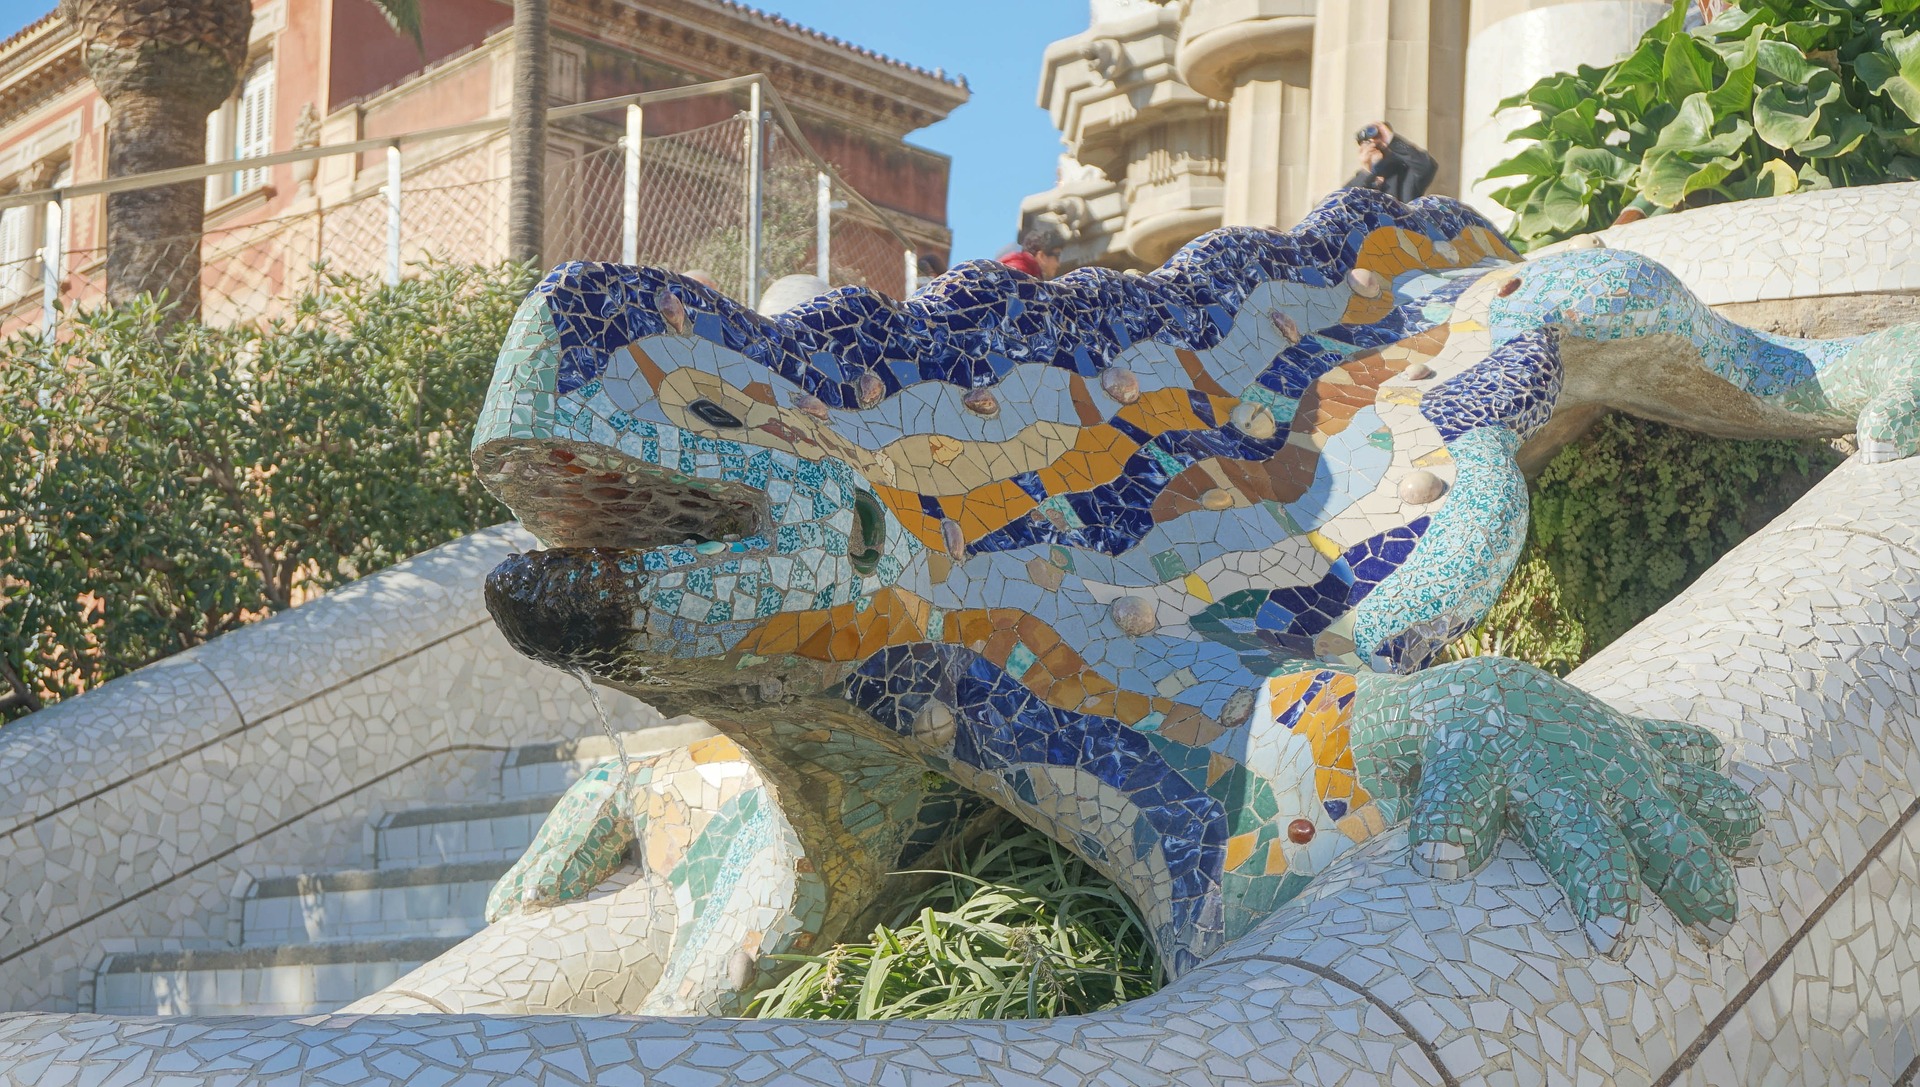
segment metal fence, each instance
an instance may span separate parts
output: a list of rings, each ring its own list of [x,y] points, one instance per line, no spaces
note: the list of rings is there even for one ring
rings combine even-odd
[[[901,297],[916,287],[916,249],[888,214],[849,186],[814,151],[764,77],[753,76],[550,109],[544,250],[550,259],[591,259],[704,272],[726,293],[751,305],[776,277],[812,273],[835,285],[858,284]],[[503,118],[431,130],[0,197],[0,233],[30,214],[39,247],[0,265],[0,333],[34,331],[55,336],[63,313],[105,300],[105,249],[73,246],[75,210],[103,217],[105,194],[297,163],[308,184],[326,164],[357,155],[352,172],[384,182],[362,185],[335,203],[312,196],[279,217],[212,223],[200,233],[153,246],[162,261],[201,257],[201,318],[216,325],[271,319],[325,274],[378,275],[394,283],[432,261],[493,262],[507,256],[507,185]],[[732,98],[747,107],[719,120],[678,131],[643,135],[647,107],[702,97]]]

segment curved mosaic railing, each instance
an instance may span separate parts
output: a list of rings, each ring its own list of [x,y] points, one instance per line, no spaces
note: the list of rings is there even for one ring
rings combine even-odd
[[[1603,244],[1640,253],[1665,265],[1704,302],[1714,305],[1863,294],[1920,292],[1920,256],[1910,240],[1920,232],[1920,181],[1833,189],[1715,205],[1657,217],[1597,232]]]
[[[466,799],[513,745],[578,738],[598,719],[576,680],[514,654],[488,620],[476,585],[487,570],[531,539],[515,526],[499,526],[450,543],[286,613],[154,664],[0,729],[0,1011],[73,1010],[109,941],[122,948],[228,946],[233,888],[242,877],[302,872],[359,862],[368,808]],[[615,712],[637,726],[658,720],[647,707],[621,698]]]

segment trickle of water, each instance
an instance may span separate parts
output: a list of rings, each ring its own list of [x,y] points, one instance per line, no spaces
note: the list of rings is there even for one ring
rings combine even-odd
[[[614,746],[619,755],[621,764],[621,790],[628,790],[628,778],[631,772],[631,761],[621,736],[613,728],[610,715],[588,671],[583,667],[576,667],[570,670],[582,684],[589,696],[597,713],[604,732]],[[638,807],[629,799],[635,831],[633,848],[635,862],[644,866],[643,847]]]

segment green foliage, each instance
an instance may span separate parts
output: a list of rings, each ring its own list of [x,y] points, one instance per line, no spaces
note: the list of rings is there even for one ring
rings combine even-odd
[[[1646,211],[1920,177],[1920,0],[1746,0],[1701,28],[1684,30],[1687,0],[1675,0],[1672,12],[1644,35],[1634,53],[1608,67],[1554,74],[1500,105],[1533,107],[1540,119],[1516,132],[1513,138],[1536,141],[1489,171],[1487,177],[1516,179],[1492,198],[1518,214],[1513,232],[1521,249],[1609,226],[1630,203]]]
[[[370,0],[396,32],[409,38],[424,56],[423,24],[419,0]]]
[[[260,327],[215,328],[189,321],[168,322],[152,303],[71,315],[58,342],[20,335],[0,347],[0,661],[50,699],[70,695],[509,515],[474,480],[466,448],[507,324],[532,279],[522,269],[438,266],[396,287],[340,277],[298,300],[289,316]]]
[[[1010,820],[970,850],[958,869],[908,902],[890,924],[877,926],[867,942],[840,945],[819,956],[783,956],[802,965],[755,1000],[749,1014],[772,1018],[881,1019],[1034,1018],[1094,1012],[1142,996],[1157,989],[1157,959],[1132,903],[1086,863],[1040,833]]]
[[[1711,438],[1623,415],[1605,417],[1590,435],[1562,450],[1534,484],[1528,548],[1502,597],[1479,628],[1449,649],[1454,659],[1485,653],[1517,657],[1562,675],[1670,600],[1730,549],[1785,509],[1838,463],[1840,456],[1822,442],[1778,440],[1742,441]]]

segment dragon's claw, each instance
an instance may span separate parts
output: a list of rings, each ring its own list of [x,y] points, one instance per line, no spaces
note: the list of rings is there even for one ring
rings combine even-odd
[[[1721,745],[1709,734],[1685,723],[1631,719],[1536,667],[1500,658],[1480,658],[1423,672],[1409,683],[1404,695],[1425,729],[1409,833],[1415,869],[1439,878],[1465,877],[1486,861],[1503,830],[1513,832],[1566,894],[1569,905],[1598,951],[1617,954],[1622,936],[1638,916],[1642,885],[1660,899],[1683,925],[1711,944],[1730,932],[1739,908],[1731,861],[1754,856],[1762,827],[1760,810],[1749,794],[1717,770]]]
[[[1902,380],[1889,386],[1873,397],[1859,416],[1855,433],[1859,459],[1865,463],[1882,463],[1905,458],[1920,452],[1920,381]]]

